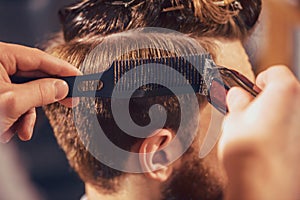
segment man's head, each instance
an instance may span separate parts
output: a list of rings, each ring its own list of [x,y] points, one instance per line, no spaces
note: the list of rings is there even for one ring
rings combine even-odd
[[[111,109],[111,100],[97,98],[92,102],[86,99],[81,99],[81,109],[77,118],[79,122],[74,122],[73,111],[58,104],[51,105],[46,108],[46,112],[59,143],[66,153],[72,167],[76,170],[87,186],[87,191],[96,191],[103,194],[117,194],[133,186],[138,191],[145,192],[149,186],[148,198],[185,199],[215,199],[221,194],[223,179],[217,172],[220,168],[217,164],[217,159],[213,154],[202,160],[198,159],[199,147],[204,138],[210,122],[210,109],[204,97],[198,96],[200,115],[196,115],[193,107],[187,107],[190,114],[188,121],[184,128],[186,137],[179,138],[178,149],[171,149],[160,151],[170,144],[175,138],[181,119],[180,107],[178,98],[173,96],[143,98],[130,100],[129,108],[132,119],[137,125],[144,126],[150,123],[149,108],[155,104],[163,105],[167,112],[167,118],[164,127],[141,135],[152,136],[145,139],[130,136],[130,134],[120,130],[115,121]],[[118,40],[122,34],[114,34],[137,26],[156,25],[175,29],[184,30],[195,38],[207,50],[214,55],[215,61],[228,67],[240,66],[239,71],[251,73],[245,54],[240,43],[234,39],[243,38],[249,28],[246,22],[242,26],[241,21],[247,13],[242,14],[228,6],[218,7],[205,1],[191,1],[178,10],[162,12],[166,8],[161,7],[158,19],[151,11],[158,9],[153,7],[156,1],[135,1],[134,6],[130,8],[112,5],[112,1],[86,1],[75,8],[69,9],[69,22],[65,24],[65,35],[66,41],[49,49],[51,53],[70,62],[81,69],[85,73],[93,73],[100,72],[106,69],[111,55],[115,55],[117,51],[126,49]],[[137,163],[132,161],[130,156],[122,159],[126,165],[137,165],[148,172],[138,175],[124,172],[112,168],[96,159],[98,155],[92,155],[86,148],[94,140],[92,135],[100,129],[94,128],[99,124],[109,140],[122,149],[141,154]],[[129,51],[117,58],[122,60],[169,56],[197,53],[193,44],[189,45],[189,40],[157,33],[157,37],[152,36],[150,41],[159,43],[154,48]],[[196,137],[192,145],[182,157],[170,165],[166,165],[174,153],[180,150],[181,144],[190,140]],[[166,18],[186,16],[188,11],[194,14],[186,18],[193,19],[179,26],[174,23],[166,23]],[[214,18],[208,23],[204,16],[211,16],[213,12],[225,11],[229,21],[219,21]],[[94,18],[88,19],[89,9],[102,9],[105,7],[103,16],[98,15]],[[131,12],[130,18],[125,24],[121,14],[112,17],[109,9],[123,13]],[[92,49],[104,43],[108,44],[101,54],[85,56],[92,53]],[[163,44],[175,44],[172,51],[165,51],[157,47]],[[184,102],[189,102],[191,97],[187,94],[179,97]],[[91,122],[87,116],[97,115],[97,124]],[[147,37],[134,38],[139,45],[141,40],[145,42]],[[251,5],[260,5],[260,1],[249,1]],[[80,12],[82,22],[74,23],[78,18]],[[106,152],[99,150],[99,155],[105,157]],[[91,26],[90,33],[85,29],[87,25]],[[173,1],[175,8],[181,2]],[[144,9],[143,15],[136,15]],[[124,102],[120,101],[116,103],[122,106]],[[161,115],[154,113],[154,118]],[[149,17],[144,14],[150,11]],[[248,3],[242,3],[244,8]],[[224,36],[223,39],[214,37]],[[127,44],[134,45],[134,41]],[[250,6],[251,11],[256,10]],[[83,7],[87,12],[82,12]],[[216,28],[211,28],[213,23]],[[227,37],[233,40],[227,41]],[[108,162],[111,158],[106,158]],[[65,15],[64,20],[68,19]]]

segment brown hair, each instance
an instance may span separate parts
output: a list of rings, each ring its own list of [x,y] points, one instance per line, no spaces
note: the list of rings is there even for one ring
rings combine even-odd
[[[65,152],[70,164],[76,171],[84,182],[91,184],[104,192],[112,192],[117,191],[119,180],[124,173],[105,165],[98,160],[87,150],[82,141],[82,138],[88,138],[88,140],[93,141],[93,134],[97,134],[98,128],[98,124],[93,124],[89,119],[96,112],[98,121],[107,138],[117,146],[127,151],[134,151],[133,146],[144,140],[130,135],[119,128],[115,121],[111,108],[111,100],[103,98],[96,98],[94,107],[88,99],[82,98],[79,107],[82,108],[79,114],[80,124],[75,127],[73,115],[73,110],[65,107],[57,103],[44,107],[47,116],[53,129],[58,142]],[[107,57],[107,53],[114,56],[121,46],[126,49],[126,45],[114,41],[107,44],[106,48],[102,48],[100,53],[89,56],[92,58],[98,57],[89,61],[85,61],[84,67],[81,66],[87,54],[91,54],[93,48],[107,40],[111,40],[111,37],[100,37],[78,42],[71,42],[48,49],[48,52],[71,63],[85,72],[92,73],[104,71],[106,68],[100,66]],[[181,118],[179,98],[184,102],[188,102],[191,95],[171,96],[163,96],[130,100],[129,108],[132,119],[140,126],[144,126],[150,123],[149,110],[152,105],[158,104],[163,106],[167,113],[167,118],[164,127],[170,130],[176,134]],[[152,35],[146,33],[139,35],[142,42],[148,39],[155,39],[153,48],[131,51],[125,53],[128,59],[135,58],[135,59],[148,57],[157,58],[170,55],[175,52],[180,55],[185,54],[197,54],[197,45],[191,43],[186,39],[182,37],[172,36],[165,34],[156,33]],[[190,143],[197,131],[192,128],[197,126],[198,117],[195,115],[192,107],[188,107],[190,115],[189,114],[188,124],[184,124],[184,137],[180,138],[181,143]],[[167,52],[155,46],[155,43],[162,44],[166,42],[174,44],[173,51]],[[197,96],[199,105],[204,105],[205,97],[201,96]],[[132,45],[137,38],[131,35],[127,40],[133,39],[128,43]],[[152,133],[141,133],[141,137],[146,137]],[[105,154],[105,151],[101,151],[101,147],[98,148],[98,154]],[[123,107],[124,103],[121,99],[118,103]],[[118,33],[113,37],[118,39]],[[154,114],[159,116],[159,112]],[[127,158],[123,158],[125,163]],[[79,133],[77,128],[81,129]]]
[[[261,9],[261,0],[239,0],[242,10],[235,9],[231,4],[220,6],[214,3],[218,1],[207,0],[136,0],[129,4],[114,5],[115,0],[90,0],[81,2],[60,10],[60,17],[63,28],[64,37],[66,41],[81,38],[87,35],[105,35],[135,28],[142,27],[162,27],[178,31],[182,33],[191,34],[198,36],[215,37],[220,37],[232,39],[243,39],[248,36],[258,19]],[[176,9],[167,10],[172,7]]]
[[[216,6],[213,1],[201,0],[189,0],[185,1],[175,0],[149,0],[145,1],[137,0],[128,6],[120,5],[111,5],[115,1],[93,0],[79,2],[60,11],[60,15],[63,28],[63,32],[65,41],[61,41],[53,45],[47,51],[71,63],[79,68],[83,62],[86,55],[90,53],[92,49],[103,42],[109,35],[138,27],[152,26],[172,29],[178,31],[195,36],[219,37],[244,39],[254,25],[260,12],[261,0],[245,0],[241,1],[244,10],[239,11],[232,9],[229,5],[221,6]],[[119,179],[123,177],[123,172],[111,168],[98,161],[87,151],[79,137],[73,121],[72,110],[57,103],[45,107],[45,111],[50,121],[59,144],[65,151],[70,164],[78,173],[84,182],[90,183],[95,187],[104,192],[114,192],[118,190]],[[132,108],[131,113],[134,120],[141,125],[149,122],[148,111],[151,105],[156,104],[160,104],[164,106],[168,113],[167,121],[165,127],[175,132],[178,127],[180,116],[178,101],[175,97],[162,97],[144,100],[131,102]],[[129,136],[118,128],[114,122],[110,108],[110,99],[96,99],[96,107],[89,108],[96,111],[99,123],[103,125],[104,132],[111,141],[118,146],[126,150],[132,150],[132,146],[138,143],[141,139]],[[86,127],[86,134],[88,135],[90,131],[95,131],[91,125],[83,120],[82,126]],[[164,8],[175,7],[182,4],[184,7],[177,10],[164,12]],[[94,69],[98,67],[95,63],[91,62],[87,68]],[[162,37],[160,41],[169,40],[169,42],[175,42],[174,38],[170,40],[168,37]],[[201,104],[205,101],[203,97],[198,97]],[[183,41],[181,45],[188,49],[188,45]],[[191,119],[196,118],[193,114],[191,109]],[[211,46],[207,43],[203,43],[204,46]],[[192,132],[187,127],[186,132]],[[188,96],[184,97],[188,102]],[[141,58],[145,54],[140,54]],[[101,71],[106,69],[97,69]],[[155,57],[159,55],[151,55]]]

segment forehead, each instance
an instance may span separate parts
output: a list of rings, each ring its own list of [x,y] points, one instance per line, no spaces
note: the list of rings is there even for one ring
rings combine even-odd
[[[247,54],[240,40],[214,40],[217,46],[215,53],[216,56],[215,61],[217,65],[220,65],[230,69],[233,69],[239,72],[248,78],[249,80],[254,81],[254,75],[251,64],[250,64],[248,55]]]

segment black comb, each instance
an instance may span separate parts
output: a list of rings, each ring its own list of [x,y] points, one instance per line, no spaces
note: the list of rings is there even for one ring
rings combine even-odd
[[[67,97],[94,97],[111,98],[114,89],[121,99],[123,94],[125,97],[129,91],[135,90],[135,92],[131,94],[130,98],[136,98],[153,96],[174,95],[170,88],[176,88],[176,91],[182,94],[187,93],[188,89],[192,87],[193,91],[207,96],[207,89],[203,75],[208,73],[205,71],[214,66],[206,66],[207,61],[211,60],[211,56],[207,53],[202,55],[195,55],[176,57],[167,57],[143,59],[130,60],[114,61],[108,69],[101,73],[97,73],[79,76],[59,77],[50,77],[63,80],[69,85],[69,92]],[[39,79],[48,77],[31,78],[12,76],[11,79],[12,83],[20,84]],[[177,79],[174,73],[180,74],[183,78]],[[157,84],[158,82],[164,84]]]

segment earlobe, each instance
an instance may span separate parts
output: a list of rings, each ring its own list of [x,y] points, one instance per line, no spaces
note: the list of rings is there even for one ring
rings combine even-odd
[[[172,152],[168,152],[168,150],[164,149],[172,140],[176,136],[172,132],[166,129],[159,129],[150,137],[145,139],[142,143],[139,150],[140,155],[139,156],[140,160],[140,164],[147,177],[157,180],[162,182],[167,180],[171,174],[173,170],[172,165],[167,165],[170,161],[169,156]]]

